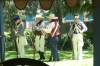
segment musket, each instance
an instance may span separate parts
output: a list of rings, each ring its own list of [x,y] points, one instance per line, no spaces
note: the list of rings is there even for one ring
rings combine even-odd
[[[72,59],[74,59],[74,52],[72,40],[72,35],[74,32],[75,28],[74,27],[73,31],[69,32],[71,33],[71,36],[68,36],[71,43],[72,53]],[[70,30],[72,30],[72,25],[74,24],[70,23]]]
[[[11,24],[11,30],[12,36],[15,46],[17,57],[18,59],[18,51],[16,39],[15,32],[14,33],[13,28]]]
[[[33,54],[33,59],[35,59],[35,44],[34,46],[35,39],[35,35],[33,29],[33,25],[32,28],[32,42]]]
[[[74,51],[72,41],[71,41],[72,53],[72,61],[74,58]]]

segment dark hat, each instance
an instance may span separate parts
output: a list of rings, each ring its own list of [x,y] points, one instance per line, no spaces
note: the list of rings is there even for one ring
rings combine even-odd
[[[16,20],[20,19],[19,16],[15,16],[13,19],[14,21],[18,21]]]
[[[77,13],[75,13],[74,16],[79,16],[79,14]]]

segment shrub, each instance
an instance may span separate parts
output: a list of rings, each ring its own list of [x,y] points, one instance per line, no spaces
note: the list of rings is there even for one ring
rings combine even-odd
[[[6,37],[5,38],[5,50],[11,50],[9,51],[15,50],[15,46],[12,39],[11,34],[11,32],[6,32],[4,33]]]
[[[25,33],[27,41],[29,46],[32,46],[32,39],[33,35],[32,34],[32,30],[28,29],[25,29]]]
[[[68,35],[67,34],[63,34],[59,37],[59,41],[58,48],[60,51],[61,49],[64,50],[72,50],[72,45],[70,39],[68,39]],[[83,49],[88,49],[93,50],[93,39],[92,41],[93,33],[90,31],[88,31],[83,34],[84,36],[83,40],[84,38],[84,45]],[[9,32],[4,34],[6,34],[6,40],[5,44],[6,46],[5,45],[6,50],[15,50],[15,46],[13,42],[12,43],[11,33]],[[26,37],[28,42],[28,47],[31,46],[32,46],[32,40],[33,36],[32,35],[32,31],[30,29],[26,29],[25,32]],[[46,45],[45,46],[48,50],[50,48],[48,43],[48,39],[46,37],[45,43]]]
[[[84,45],[83,49],[88,49],[93,50],[93,32],[92,31],[88,31],[83,34],[84,38],[83,37],[84,41]]]

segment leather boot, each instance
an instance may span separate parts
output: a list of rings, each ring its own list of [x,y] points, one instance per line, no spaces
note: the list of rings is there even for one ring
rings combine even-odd
[[[45,58],[44,56],[44,52],[41,52],[40,50],[40,57],[39,61],[42,61],[43,62]]]
[[[44,54],[44,52],[42,52],[41,51],[42,59],[45,59]]]
[[[41,54],[39,50],[38,52],[40,59],[39,57],[39,61],[41,58]]]

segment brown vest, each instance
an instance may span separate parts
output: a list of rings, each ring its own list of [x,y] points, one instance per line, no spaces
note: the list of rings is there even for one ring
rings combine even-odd
[[[36,33],[34,34],[38,35],[42,35],[42,32],[40,31],[36,31]]]

